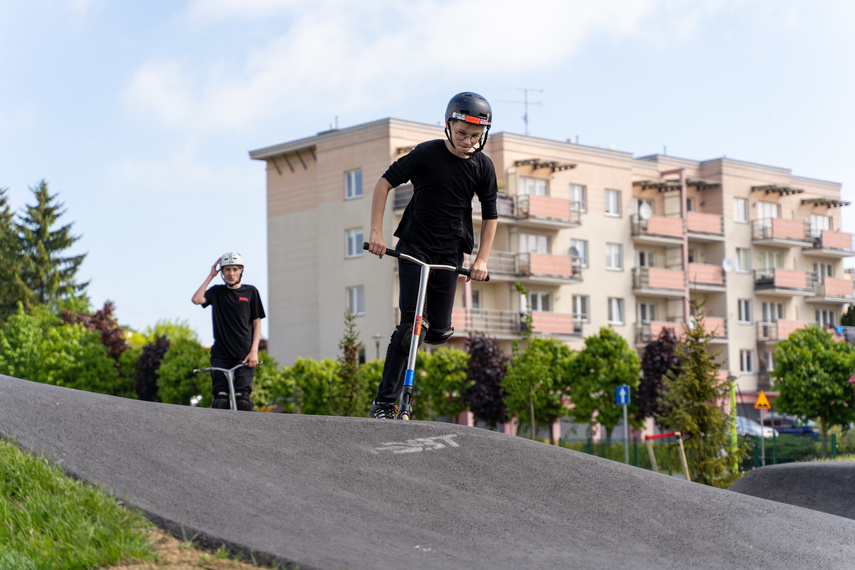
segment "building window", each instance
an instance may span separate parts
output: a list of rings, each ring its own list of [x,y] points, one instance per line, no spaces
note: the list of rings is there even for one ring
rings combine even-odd
[[[774,268],[783,268],[783,257],[781,252],[773,251],[764,251],[762,254],[762,265],[764,273],[774,274]]]
[[[748,210],[748,200],[744,198],[734,198],[734,221],[742,223],[746,223],[749,221]]]
[[[585,186],[574,184],[570,184],[569,189],[569,193],[571,205],[571,211],[583,213],[587,212],[586,188]]]
[[[810,235],[814,238],[820,238],[823,230],[832,230],[831,217],[829,216],[814,214],[810,214]]]
[[[740,371],[743,373],[754,373],[753,350],[740,350]]]
[[[363,195],[362,182],[362,172],[360,168],[355,170],[352,170],[345,173],[346,191],[345,199],[351,199],[360,197]]]
[[[816,277],[820,282],[827,278],[833,277],[833,271],[832,264],[828,263],[823,263],[815,262],[813,266]]]
[[[751,271],[750,254],[750,249],[744,248],[736,248],[736,254],[737,260],[736,269],[738,272],[747,273]]]
[[[578,257],[579,263],[582,267],[588,267],[588,242],[584,240],[571,240],[570,245],[570,255]]]
[[[549,238],[546,236],[532,234],[520,233],[520,253],[530,253],[549,254],[550,250],[549,245]]]
[[[620,298],[614,298],[610,297],[608,300],[608,322],[611,324],[620,325],[624,325],[624,300]]]
[[[364,286],[357,286],[355,287],[348,287],[346,290],[347,299],[346,300],[348,312],[355,316],[361,316],[365,314]]]
[[[622,244],[614,244],[606,243],[606,268],[612,270],[622,270]]]
[[[695,248],[693,247],[689,247],[687,251],[687,256],[689,264],[690,263],[695,263],[697,260],[697,253]]]
[[[694,212],[695,210],[695,199],[692,197],[687,197],[686,200],[686,208],[687,212]]]
[[[636,265],[639,267],[655,267],[655,253],[650,251],[638,250],[636,253]]]
[[[817,309],[816,312],[816,321],[817,325],[821,328],[825,328],[834,327],[834,311],[827,309]]]
[[[519,195],[542,196],[548,196],[548,184],[547,180],[528,177],[519,177]]]
[[[752,321],[752,304],[751,300],[747,299],[738,299],[738,322],[744,324],[750,324]]]
[[[363,256],[363,232],[362,228],[354,228],[346,231],[346,258],[354,258]]]
[[[529,292],[529,304],[532,311],[536,311],[547,312],[551,311],[551,295],[548,293],[531,291],[533,292]]]
[[[611,216],[621,216],[621,192],[617,190],[613,190],[605,189],[605,214]]]
[[[471,298],[472,302],[471,311],[474,314],[481,314],[481,298],[480,291],[473,289],[471,292]]]
[[[573,305],[573,318],[574,322],[584,322],[586,323],[590,321],[589,306],[589,297],[585,295],[573,295],[572,299]]]
[[[656,305],[653,303],[646,303],[642,302],[637,304],[637,321],[642,324],[647,325],[656,320]]]

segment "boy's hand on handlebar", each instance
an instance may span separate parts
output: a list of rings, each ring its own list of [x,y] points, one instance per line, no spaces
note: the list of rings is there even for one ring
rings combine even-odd
[[[369,243],[369,252],[376,255],[382,259],[383,256],[386,252],[387,247],[381,233],[373,230],[370,232]]]
[[[467,281],[473,280],[478,281],[484,281],[487,279],[488,275],[487,265],[486,262],[476,259],[472,264],[470,268],[470,275],[467,279]]]
[[[258,356],[257,352],[253,351],[243,360],[243,364],[244,363],[251,368],[256,367],[259,363]]]

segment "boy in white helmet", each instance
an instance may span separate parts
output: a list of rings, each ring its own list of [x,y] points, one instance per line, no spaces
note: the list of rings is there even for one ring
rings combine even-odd
[[[375,185],[372,206],[369,251],[382,258],[387,248],[381,231],[388,194],[395,187],[408,181],[414,185],[413,195],[394,234],[399,240],[396,249],[428,263],[461,267],[463,255],[473,252],[474,241],[471,203],[476,194],[480,202],[482,221],[478,253],[470,268],[471,280],[482,281],[488,277],[487,263],[497,226],[497,182],[493,162],[483,152],[492,120],[491,107],[485,98],[471,91],[454,95],[447,105],[445,116],[445,138],[424,142],[393,163]],[[421,267],[407,260],[398,260],[400,323],[392,335],[387,351],[382,378],[369,413],[373,418],[394,419],[397,413],[396,403],[403,390],[405,369],[409,353]],[[421,341],[431,344],[444,344],[452,336],[451,315],[459,275],[446,271],[432,272],[428,283]]]
[[[252,411],[253,407],[251,397],[254,375],[254,367],[259,364],[258,355],[260,339],[260,320],[266,316],[258,291],[254,286],[241,283],[244,267],[244,260],[240,254],[229,251],[216,260],[205,280],[192,297],[192,302],[203,307],[212,306],[214,344],[211,350],[210,366],[228,369],[245,362],[247,366],[235,370],[234,385],[236,402],[239,410]],[[214,401],[211,408],[226,409],[230,408],[228,382],[224,372],[211,371]],[[225,284],[208,288],[209,283],[221,272]]]

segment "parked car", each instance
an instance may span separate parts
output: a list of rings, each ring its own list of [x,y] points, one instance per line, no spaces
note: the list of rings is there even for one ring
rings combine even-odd
[[[784,415],[778,416],[776,415],[766,419],[765,426],[774,428],[780,435],[792,435],[811,438],[815,441],[819,440],[820,434],[812,421],[803,422],[796,417]]]
[[[775,429],[768,426],[761,426],[758,422],[742,416],[736,416],[736,423],[737,435],[743,437],[759,437],[762,432],[764,438],[770,438],[779,434]]]

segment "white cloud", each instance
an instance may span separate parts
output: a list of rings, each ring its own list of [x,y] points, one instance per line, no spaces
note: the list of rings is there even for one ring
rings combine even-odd
[[[640,38],[652,42],[681,42],[717,11],[731,8],[733,0],[702,2],[683,0],[619,0],[603,1],[531,0],[522,8],[517,0],[426,0],[408,3],[382,0],[368,4],[337,0],[198,0],[191,3],[181,18],[187,25],[204,27],[230,21],[238,43],[227,58],[207,62],[179,54],[146,62],[137,71],[125,97],[130,109],[153,115],[165,126],[198,132],[243,129],[302,110],[334,109],[341,114],[391,88],[400,96],[423,87],[426,82],[457,82],[461,79],[511,76],[565,65],[595,38]],[[258,45],[246,39],[250,35],[240,25],[264,26]]]

